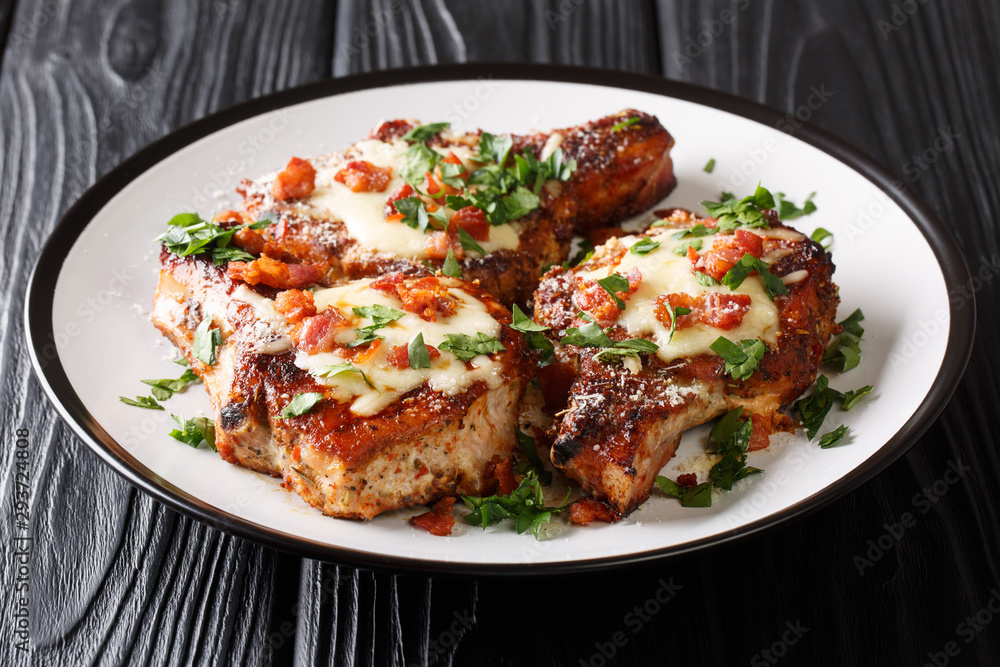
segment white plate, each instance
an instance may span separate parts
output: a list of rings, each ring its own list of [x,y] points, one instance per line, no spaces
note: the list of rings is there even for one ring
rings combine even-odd
[[[717,93],[645,77],[568,68],[459,66],[383,73],[316,84],[241,105],[187,127],[142,151],[94,186],[66,216],[47,245],[32,279],[26,312],[33,359],[39,377],[64,418],[91,447],[125,477],[160,500],[222,529],[295,552],[356,564],[451,571],[534,572],[599,567],[700,548],[772,526],[820,506],[870,478],[910,446],[946,404],[967,362],[974,326],[974,302],[948,293],[969,278],[964,262],[942,225],[912,196],[893,189],[891,177],[866,158],[807,126],[789,136],[790,123],[779,113]],[[338,149],[362,137],[378,119],[401,117],[450,121],[459,128],[522,131],[575,125],[630,106],[656,115],[677,140],[673,155],[679,185],[665,204],[691,208],[725,190],[746,195],[760,182],[798,202],[815,190],[818,213],[792,223],[807,234],[819,225],[833,231],[842,317],[860,306],[866,314],[863,364],[831,382],[840,391],[872,383],[876,392],[850,412],[832,411],[826,430],[845,422],[853,434],[847,444],[825,451],[798,434],[750,456],[750,463],[767,471],[716,497],[711,509],[687,509],[657,493],[637,511],[618,524],[558,528],[540,542],[504,524],[484,531],[460,523],[453,538],[439,538],[411,528],[405,520],[414,512],[393,512],[366,523],[324,517],[271,479],[225,463],[210,450],[194,450],[169,438],[169,413],[137,409],[119,403],[118,396],[148,393],[140,378],[178,376],[170,345],[146,319],[158,273],[158,246],[152,240],[175,212],[195,210],[205,215],[227,206],[239,181],[282,167],[291,155],[306,156]],[[169,412],[209,415],[209,402],[199,386],[169,400]],[[688,432],[671,467],[704,449],[707,427]],[[713,174],[702,171],[709,158],[717,160]]]

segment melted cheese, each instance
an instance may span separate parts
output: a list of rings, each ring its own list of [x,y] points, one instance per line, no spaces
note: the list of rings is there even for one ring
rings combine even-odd
[[[384,338],[375,354],[368,360],[353,365],[362,370],[376,388],[369,387],[358,373],[346,372],[330,378],[317,377],[317,381],[331,388],[327,396],[344,402],[351,401],[351,411],[362,416],[371,416],[386,408],[402,395],[426,382],[432,390],[448,395],[460,394],[476,381],[484,381],[489,389],[497,389],[503,383],[503,365],[486,355],[476,356],[466,364],[450,352],[442,351],[440,357],[431,361],[431,368],[401,370],[389,365],[386,358],[394,347],[407,344],[418,332],[422,332],[426,344],[439,348],[447,333],[484,334],[491,337],[500,337],[501,326],[488,312],[484,304],[464,291],[453,286],[448,291],[458,300],[456,315],[429,323],[409,312],[376,332]],[[352,323],[352,328],[343,329],[337,337],[338,342],[349,343],[357,337],[353,328],[371,325],[371,320],[355,316],[351,308],[378,304],[401,310],[400,300],[367,288],[371,281],[365,280],[315,292],[314,301],[318,311],[333,307]],[[311,374],[326,366],[353,363],[336,352],[307,354],[298,349],[295,354],[295,365]]]
[[[409,146],[406,142],[396,139],[390,143],[376,140],[360,141],[349,151],[344,162],[317,166],[316,188],[304,204],[314,217],[335,219],[344,222],[350,235],[362,245],[375,251],[410,259],[424,259],[428,257],[425,247],[426,234],[401,223],[386,221],[385,207],[388,197],[405,182],[399,174],[405,163],[403,155]],[[346,161],[365,160],[379,167],[392,167],[393,176],[383,192],[355,192],[333,178]],[[490,227],[489,239],[479,243],[487,253],[503,249],[516,249],[519,244],[520,225],[516,222]],[[462,146],[452,146],[447,149],[460,158],[468,169],[474,168],[471,162],[472,149]],[[452,210],[445,208],[445,214],[450,215]]]
[[[624,275],[633,267],[637,267],[643,276],[639,287],[628,301],[616,324],[624,328],[633,337],[649,337],[660,346],[657,354],[662,361],[669,362],[677,358],[703,354],[716,354],[709,346],[721,335],[735,342],[747,339],[760,339],[771,344],[775,343],[780,330],[777,309],[765,292],[762,280],[757,275],[748,277],[738,289],[732,290],[723,285],[705,286],[699,284],[687,257],[674,254],[673,250],[693,237],[676,240],[671,238],[677,229],[664,228],[651,234],[651,240],[661,243],[660,247],[644,255],[626,253],[618,265],[606,266],[594,271],[581,273],[581,277],[595,280],[606,277],[613,272]],[[678,293],[700,296],[714,291],[724,294],[745,294],[751,297],[751,306],[740,326],[730,330],[723,330],[700,323],[676,331],[668,344],[669,329],[656,319],[654,311],[654,299],[661,294]],[[699,238],[703,244],[701,254],[711,248],[715,239],[713,235]],[[626,237],[619,240],[628,247],[638,241],[640,237]]]

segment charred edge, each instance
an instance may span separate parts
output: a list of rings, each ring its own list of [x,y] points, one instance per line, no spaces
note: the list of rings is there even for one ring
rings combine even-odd
[[[242,403],[234,403],[226,404],[222,409],[220,415],[222,428],[228,431],[236,430],[247,420],[247,414],[246,405]]]
[[[554,465],[562,466],[581,453],[582,446],[581,441],[571,436],[558,438],[552,446],[552,458]]]

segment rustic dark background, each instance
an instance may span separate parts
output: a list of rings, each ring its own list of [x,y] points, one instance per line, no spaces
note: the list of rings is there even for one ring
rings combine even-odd
[[[30,446],[30,641],[33,664],[188,664],[503,665],[704,664],[989,665],[1000,661],[1000,605],[1000,494],[998,356],[1000,161],[1000,2],[949,0],[762,0],[558,1],[444,0],[359,2],[204,0],[5,0],[0,3],[0,288],[3,540],[0,664],[29,661],[16,648],[13,544],[17,429],[27,429]],[[809,120],[874,156],[918,192],[953,230],[973,272],[979,319],[976,344],[966,377],[939,420],[910,451],[876,479],[809,519],[738,545],[609,573],[539,579],[455,579],[367,572],[298,558],[219,533],[157,504],[112,473],[64,426],[40,390],[29,367],[22,323],[24,285],[34,260],[57,219],[90,184],[130,154],[181,125],[242,100],[323,78],[409,65],[461,61],[527,61],[599,66],[694,82],[792,111],[819,85],[834,94]],[[914,496],[935,483],[947,490],[924,514]],[[972,467],[956,485],[941,484],[950,462]],[[663,580],[681,588],[665,606],[651,604]],[[860,574],[855,561],[881,539],[877,562]],[[908,511],[917,517],[913,526],[884,537]],[[951,146],[934,148],[941,132],[958,136]],[[629,615],[648,603],[651,616]]]

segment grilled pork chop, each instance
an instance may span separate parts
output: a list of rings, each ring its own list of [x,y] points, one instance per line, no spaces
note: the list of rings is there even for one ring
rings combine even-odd
[[[312,506],[331,516],[367,519],[391,509],[423,504],[459,493],[478,495],[488,491],[487,465],[494,456],[507,457],[516,445],[514,437],[519,402],[530,374],[522,335],[508,327],[511,313],[480,287],[451,278],[405,278],[399,274],[313,291],[273,289],[260,284],[253,288],[235,279],[205,256],[180,257],[164,249],[153,314],[154,324],[183,352],[194,371],[203,378],[215,411],[216,447],[226,461],[280,477]],[[196,347],[197,328],[206,320],[220,331],[222,342],[214,349],[215,363],[206,364],[204,346]],[[477,344],[448,344],[448,334],[482,335]],[[424,345],[413,339],[420,331]]]
[[[832,283],[833,264],[822,246],[780,223],[772,210],[765,213],[770,228],[740,229],[721,234],[713,218],[699,219],[685,211],[675,210],[642,236],[611,238],[589,261],[574,269],[553,268],[543,279],[535,297],[535,322],[549,327],[558,363],[541,369],[543,388],[557,385],[560,377],[572,378],[566,408],[553,425],[552,463],[610,506],[619,518],[633,511],[648,497],[656,475],[673,455],[683,432],[740,406],[753,419],[751,450],[766,447],[771,432],[790,429],[790,420],[780,412],[814,382],[828,338],[836,331],[837,287]],[[733,342],[760,340],[767,345],[758,367],[748,379],[737,379],[725,372],[726,362],[708,347],[721,336]],[[764,261],[788,292],[770,299],[762,275],[753,272],[735,290],[718,282],[746,254]],[[638,338],[657,344],[656,353],[622,356],[594,346],[594,336],[576,337],[573,344],[559,344],[567,333],[595,333],[599,325],[609,337],[602,344]],[[597,281],[614,273],[622,277],[617,286],[610,283],[619,303]]]
[[[632,109],[578,126],[549,132],[508,137],[493,137],[480,133],[458,134],[406,120],[384,122],[367,138],[339,154],[292,160],[284,171],[240,186],[245,202],[243,212],[226,214],[241,221],[257,220],[264,212],[278,216],[278,222],[262,230],[244,230],[234,241],[250,253],[291,262],[317,263],[325,267],[329,280],[355,279],[395,272],[425,276],[447,267],[451,254],[465,280],[476,282],[504,303],[527,303],[545,268],[566,259],[573,230],[612,224],[652,207],[676,186],[670,155],[673,139],[655,117]],[[489,190],[490,185],[501,182],[500,191]],[[503,197],[483,195],[503,191]]]

